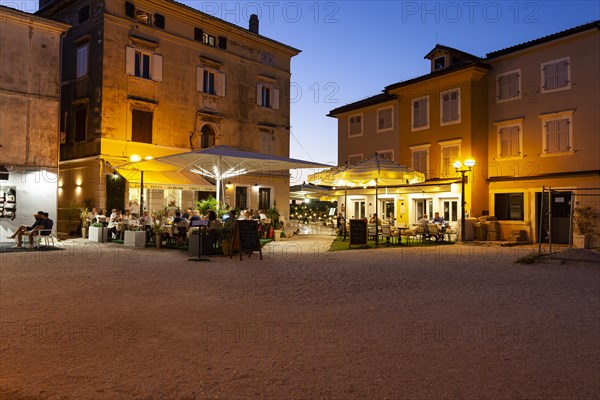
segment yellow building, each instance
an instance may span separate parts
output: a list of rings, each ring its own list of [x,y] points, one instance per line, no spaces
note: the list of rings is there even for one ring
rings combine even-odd
[[[58,160],[60,65],[61,39],[70,26],[64,24],[0,5],[0,243],[21,225],[30,226],[34,220],[32,214],[42,211],[48,212],[50,219],[56,221],[57,211],[57,186]]]
[[[508,238],[516,231],[525,230],[531,239],[538,240],[540,217],[548,212],[548,199],[542,200],[542,186],[557,190],[551,197],[552,225],[552,243],[568,243],[570,234],[569,226],[571,207],[592,206],[596,213],[600,212],[600,103],[600,22],[596,21],[542,38],[487,54],[487,60],[493,68],[489,76],[490,91],[488,133],[489,160],[487,170],[490,189],[490,208],[503,224],[503,238]],[[548,221],[546,216],[542,222],[542,239],[547,241]],[[600,245],[596,235],[594,246]]]
[[[170,0],[102,1],[92,7],[88,2],[73,0],[62,1],[42,0],[38,14],[62,21],[71,21],[73,25],[64,42],[61,103],[60,204],[64,205],[71,201],[82,206],[87,199],[98,208],[134,208],[140,196],[139,182],[124,183],[112,179],[113,166],[129,162],[132,156],[143,158],[186,152],[221,144],[245,150],[289,156],[290,84],[290,62],[299,50],[260,35],[258,18],[252,16],[248,30]],[[264,176],[239,176],[228,185],[225,201],[231,206],[243,208],[267,208],[275,199],[281,204],[288,204],[289,174]],[[194,201],[216,189],[199,177],[195,182],[146,182],[148,189],[144,196],[148,209],[160,208],[172,202],[183,208],[193,206]]]
[[[328,115],[338,119],[339,164],[356,162],[376,152],[383,152],[389,158],[426,174],[426,183],[388,188],[378,208],[392,212],[397,220],[413,224],[423,215],[438,211],[453,224],[460,212],[460,177],[453,166],[454,160],[475,159],[476,165],[466,175],[465,212],[470,218],[489,214],[499,219],[502,230],[500,240],[511,240],[518,236],[531,241],[546,240],[551,229],[553,243],[570,243],[572,229],[570,225],[572,208],[590,206],[600,215],[600,93],[599,89],[600,51],[600,22],[591,23],[488,54],[486,58],[480,58],[449,47],[438,45],[425,56],[432,66],[429,74],[387,86],[381,94],[332,110]],[[372,192],[356,190],[347,200],[351,211],[357,205],[366,211],[350,213],[349,217],[372,213],[374,197]],[[549,198],[542,196],[543,187],[555,190]],[[548,222],[548,203],[552,213],[552,230]],[[595,235],[592,247],[600,245],[599,235]],[[341,204],[343,197],[337,192]]]
[[[439,44],[425,56],[431,63],[431,73],[417,78],[387,86],[382,94],[332,110],[329,115],[338,118],[339,163],[347,162],[352,163],[376,152],[425,174],[426,182],[419,184],[410,184],[387,189],[377,207],[401,222],[415,223],[425,215],[431,219],[434,212],[438,212],[452,224],[456,224],[460,216],[460,176],[453,167],[454,161],[473,158],[479,162],[472,171],[466,175],[466,216],[480,215],[488,211],[487,184],[480,168],[487,158],[487,84],[486,75],[491,67],[474,56]],[[374,199],[365,191],[348,197],[349,210],[353,210],[354,203],[362,202],[371,205],[364,210],[370,215]],[[357,218],[365,216],[360,212]]]

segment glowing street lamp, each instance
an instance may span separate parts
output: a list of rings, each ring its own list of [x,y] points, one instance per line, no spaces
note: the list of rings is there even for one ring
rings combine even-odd
[[[465,174],[471,171],[473,166],[475,165],[475,161],[473,159],[469,159],[462,163],[459,160],[455,161],[453,165],[456,171],[461,174],[461,236],[460,241],[465,242],[465,207]]]

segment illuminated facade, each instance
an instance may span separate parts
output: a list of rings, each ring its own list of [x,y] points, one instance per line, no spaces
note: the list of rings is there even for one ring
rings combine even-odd
[[[98,208],[111,208],[119,203],[126,209],[140,198],[139,182],[128,182],[122,187],[111,180],[112,166],[128,162],[133,155],[145,158],[180,153],[221,144],[251,151],[289,156],[290,84],[290,62],[300,51],[258,34],[258,19],[252,18],[249,29],[242,28],[173,1],[141,0],[96,1],[68,0],[64,1],[41,1],[38,14],[74,24],[64,43],[61,112],[60,178],[63,189],[60,203],[72,200],[81,205],[88,199]],[[275,198],[279,204],[288,204],[289,174],[265,176],[240,176],[227,186],[225,200],[231,206],[254,209],[271,205]],[[147,209],[158,209],[172,202],[183,208],[192,206],[195,200],[216,189],[199,177],[198,182],[145,182]],[[79,180],[82,188],[80,194],[75,191]]]
[[[0,101],[0,241],[11,235],[20,224],[31,225],[33,221],[32,215],[40,210],[48,212],[55,222],[57,214],[57,185],[58,163],[60,57],[61,37],[68,29],[68,25],[6,7],[0,6]]]
[[[377,152],[427,175],[425,185],[390,188],[380,202],[379,209],[393,212],[395,219],[413,224],[425,213],[439,212],[453,223],[460,210],[460,197],[456,178],[460,177],[452,166],[454,160],[476,159],[476,166],[467,175],[465,200],[467,216],[493,215],[501,222],[501,240],[511,240],[524,233],[529,240],[536,241],[541,231],[543,240],[547,240],[548,222],[542,214],[548,212],[547,199],[543,200],[545,211],[541,208],[543,186],[560,190],[551,197],[553,219],[552,238],[553,243],[568,243],[571,230],[569,226],[571,207],[590,206],[600,213],[600,159],[597,152],[600,147],[600,97],[598,72],[600,68],[600,22],[591,23],[488,54],[485,59],[439,44],[425,56],[431,66],[430,74],[387,86],[381,94],[332,110],[328,115],[338,119],[338,162],[352,164]],[[348,197],[349,208],[357,218],[374,211],[372,192],[358,190]],[[600,246],[596,235],[592,246]],[[341,192],[337,191],[338,200],[343,204]]]

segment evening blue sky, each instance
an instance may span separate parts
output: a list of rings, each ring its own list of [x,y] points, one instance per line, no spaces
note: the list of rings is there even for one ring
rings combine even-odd
[[[306,159],[337,165],[337,120],[326,116],[331,109],[380,93],[385,86],[429,73],[431,64],[423,58],[437,43],[456,48],[481,57],[488,53],[599,19],[600,15],[600,1],[491,2],[471,1],[443,2],[355,1],[323,2],[305,1],[299,2],[255,2],[237,3],[242,17],[257,4],[263,6],[259,33],[303,50],[292,62],[291,144],[290,157]],[[231,4],[218,3],[223,16],[235,9]],[[301,182],[305,178],[293,173],[292,184]],[[295,97],[295,88],[300,88],[302,94]],[[246,26],[244,21],[238,21],[242,26]]]
[[[453,1],[433,2],[411,1],[310,1],[184,1],[187,5],[246,28],[250,14],[256,13],[260,18],[260,34],[302,50],[292,61],[291,120],[290,156],[335,165],[337,161],[337,121],[325,115],[332,109],[380,93],[385,86],[429,73],[430,64],[423,57],[438,43],[482,57],[487,53],[600,19],[600,1]],[[1,5],[14,6],[18,4],[27,11],[35,11],[37,2],[23,1],[0,1]],[[303,177],[293,174],[292,183],[300,183]]]

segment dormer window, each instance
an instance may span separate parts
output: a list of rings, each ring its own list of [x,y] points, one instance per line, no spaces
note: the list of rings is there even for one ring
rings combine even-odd
[[[434,70],[438,70],[442,69],[446,67],[446,60],[445,56],[441,56],[443,57],[438,57],[434,59]]]

